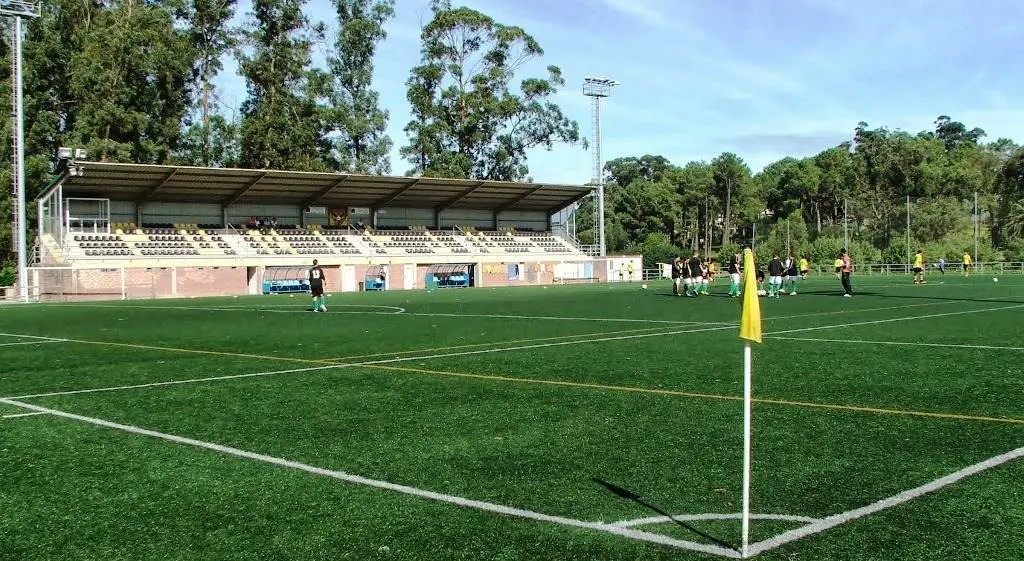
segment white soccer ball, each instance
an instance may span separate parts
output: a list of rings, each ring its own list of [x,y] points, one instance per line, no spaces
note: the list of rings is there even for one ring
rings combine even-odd
[[[767,292],[764,290],[758,290],[757,293],[758,296],[762,296],[762,297],[767,295]]]
[[[647,289],[647,285],[646,284],[642,284],[641,287],[644,291],[645,290]]]
[[[997,277],[993,277],[992,281],[997,283],[999,279]]]

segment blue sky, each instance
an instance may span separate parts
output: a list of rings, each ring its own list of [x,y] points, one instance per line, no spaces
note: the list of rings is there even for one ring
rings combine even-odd
[[[1024,2],[1007,0],[638,0],[466,0],[460,3],[484,12],[500,22],[524,27],[545,48],[545,56],[520,74],[543,76],[546,64],[559,65],[568,83],[555,100],[588,138],[592,137],[589,101],[580,91],[584,76],[606,76],[622,83],[604,103],[604,158],[658,153],[681,165],[691,160],[709,160],[725,150],[739,153],[755,171],[784,156],[807,156],[850,138],[858,121],[912,131],[931,129],[935,117],[942,114],[987,131],[989,141],[1003,136],[1024,142],[1024,74],[1020,73],[1021,39],[1024,28]],[[387,24],[388,38],[378,49],[375,80],[383,107],[390,112],[389,134],[395,143],[391,173],[403,175],[410,166],[396,152],[407,141],[403,128],[410,118],[404,85],[411,67],[419,62],[419,28],[429,17],[427,0],[397,0],[396,18]],[[581,184],[592,178],[592,153],[579,147],[557,146],[553,151],[537,150],[529,158],[530,174],[536,181]],[[218,82],[223,101],[236,107],[245,99],[245,86],[230,65]],[[334,11],[329,0],[310,0],[306,9],[311,19],[333,25]],[[240,18],[249,11],[249,1],[241,0]]]

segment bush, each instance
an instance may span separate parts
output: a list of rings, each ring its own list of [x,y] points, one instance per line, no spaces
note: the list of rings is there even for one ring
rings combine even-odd
[[[16,282],[16,268],[14,264],[4,264],[0,266],[0,287],[6,287],[13,286]]]
[[[643,255],[643,264],[645,268],[651,268],[656,267],[658,263],[669,263],[678,255],[683,255],[683,250],[672,244],[666,235],[659,233],[650,233],[642,243],[631,246],[627,251],[630,253]]]

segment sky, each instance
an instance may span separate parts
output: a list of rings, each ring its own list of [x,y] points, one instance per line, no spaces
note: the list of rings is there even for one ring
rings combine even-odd
[[[935,118],[941,114],[988,132],[988,140],[1005,137],[1024,142],[1024,76],[1019,65],[1024,53],[1024,2],[1011,0],[645,0],[454,0],[452,4],[472,7],[505,24],[521,26],[541,44],[545,56],[524,67],[517,78],[544,77],[546,65],[560,66],[567,84],[553,99],[592,141],[591,101],[581,93],[584,76],[607,77],[621,82],[602,105],[603,159],[660,154],[679,166],[694,160],[709,161],[722,152],[736,152],[755,172],[784,156],[807,157],[851,138],[858,121],[915,132],[932,129]],[[374,84],[389,115],[388,133],[393,141],[392,174],[402,175],[412,166],[398,157],[398,148],[408,141],[403,129],[410,119],[405,85],[410,69],[420,61],[419,29],[430,16],[427,0],[396,0],[396,17],[385,26],[389,37],[378,47]],[[593,176],[593,143],[589,150],[567,145],[529,153],[530,177],[542,183],[584,184]],[[237,109],[245,98],[245,85],[230,63],[218,81],[220,99]],[[310,0],[305,9],[310,18],[336,28],[331,0]],[[250,2],[241,0],[238,18],[246,18]]]

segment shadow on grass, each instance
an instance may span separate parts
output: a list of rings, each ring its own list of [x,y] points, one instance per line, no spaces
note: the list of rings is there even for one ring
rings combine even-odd
[[[672,521],[677,525],[722,547],[739,552],[739,548],[699,529],[683,521],[678,520],[672,515],[663,509],[648,502],[634,492],[628,490],[606,481],[594,477],[590,480],[600,485],[612,493],[619,497],[636,503]]]

